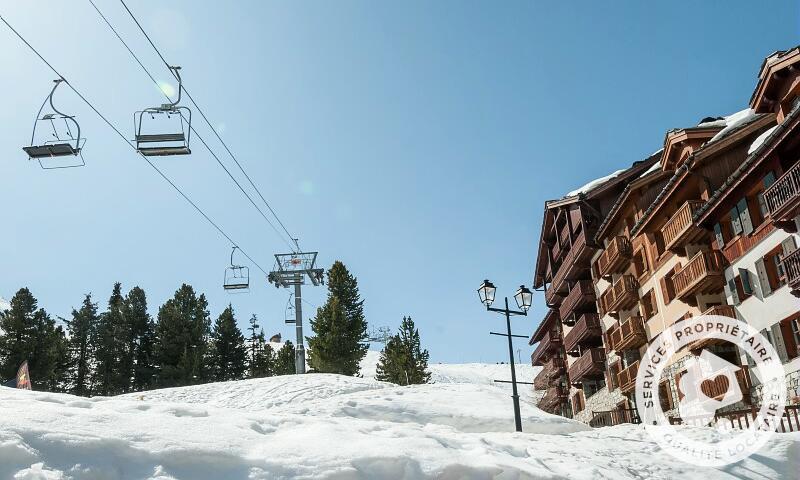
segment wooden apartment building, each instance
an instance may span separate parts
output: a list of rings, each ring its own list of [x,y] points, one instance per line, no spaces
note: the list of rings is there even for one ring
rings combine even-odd
[[[800,255],[797,232],[800,227],[800,107],[800,49],[774,53],[765,61],[749,108],[724,118],[704,118],[696,126],[668,131],[660,151],[626,171],[593,183],[588,191],[546,204],[533,286],[544,287],[549,311],[530,340],[538,344],[531,361],[544,367],[534,380],[536,389],[547,389],[539,407],[600,426],[634,420],[634,386],[640,358],[648,343],[669,326],[682,319],[708,313],[738,318],[759,327],[773,342],[784,360],[791,398],[797,396],[800,366]],[[662,407],[670,416],[678,416],[678,404],[683,394],[677,386],[688,359],[704,348],[740,367],[736,374],[745,397],[740,407],[759,400],[758,378],[751,378],[746,358],[732,344],[693,344],[673,359],[660,384]],[[725,386],[710,383],[708,395]],[[575,243],[577,227],[582,238]]]

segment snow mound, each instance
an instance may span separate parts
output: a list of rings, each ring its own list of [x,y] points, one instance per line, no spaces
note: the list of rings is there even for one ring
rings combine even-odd
[[[776,125],[771,128],[767,130],[757,137],[750,146],[747,153],[749,155],[756,151],[766,140],[773,132],[777,127],[779,125]]]
[[[132,396],[86,399],[71,396],[0,388],[0,479],[124,480],[309,479],[586,479],[701,478],[711,480],[738,478],[797,478],[800,438],[799,433],[775,435],[759,453],[737,464],[720,469],[694,467],[664,453],[639,426],[623,426],[592,430],[577,422],[543,413],[524,401],[522,407],[524,433],[514,433],[510,400],[503,390],[489,386],[453,383],[400,387],[368,380],[311,374],[289,383],[282,377],[186,388],[192,395],[177,395],[180,389],[170,389],[167,396],[148,391],[142,401]],[[211,395],[200,396],[199,388],[234,389],[252,400],[268,392],[267,384],[311,387],[299,398],[272,407],[240,402],[232,396],[223,401]],[[337,384],[343,393],[327,397],[313,392],[317,385],[331,393]],[[168,402],[168,397],[191,399],[194,403]],[[379,388],[363,390],[365,383]]]
[[[220,382],[194,386],[162,389],[132,394],[122,395],[116,398],[162,403],[176,403],[199,404],[215,407],[254,410],[265,410],[294,403],[305,403],[317,400],[322,400],[348,393],[386,388],[388,384],[368,379],[329,374],[309,374],[307,375],[289,375],[229,382]]]
[[[703,127],[720,126],[724,127],[713,137],[706,143],[710,144],[728,135],[730,131],[750,121],[757,116],[756,115],[755,111],[749,108],[745,109],[730,115],[726,116],[721,120],[717,120],[713,122],[702,123],[698,125]]]

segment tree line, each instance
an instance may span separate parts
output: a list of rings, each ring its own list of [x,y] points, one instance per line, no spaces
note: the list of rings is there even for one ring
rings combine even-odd
[[[106,396],[152,389],[294,373],[294,346],[288,341],[276,352],[266,340],[254,314],[250,321],[252,332],[246,340],[237,324],[231,304],[212,323],[205,295],[196,293],[192,286],[184,284],[159,308],[155,320],[149,315],[145,290],[135,286],[124,296],[120,283],[116,283],[104,310],[100,310],[91,293],[85,295],[80,308],[73,309],[70,318],[61,318],[63,325],[59,325],[45,309],[39,307],[37,300],[28,288],[21,288],[11,299],[9,309],[0,313],[0,379],[14,378],[19,365],[27,359],[34,390],[39,390],[70,393],[82,396]]]
[[[91,294],[85,294],[81,306],[59,324],[43,309],[28,288],[22,288],[11,298],[9,310],[0,312],[0,380],[14,378],[19,365],[27,359],[34,389],[86,396],[107,396],[153,389],[295,373],[295,347],[289,340],[276,351],[266,339],[255,314],[250,319],[246,337],[238,327],[233,307],[229,304],[212,323],[205,295],[196,293],[190,285],[184,284],[159,308],[155,319],[149,314],[145,291],[137,286],[123,296],[121,284],[116,283],[102,312]],[[314,336],[306,337],[309,347],[308,361],[311,372],[359,375],[361,362],[369,348],[367,326],[357,280],[338,260],[327,272],[327,300],[310,321]],[[410,318],[404,318],[400,331],[390,339],[382,353],[378,369],[378,379],[403,385],[429,382],[430,375],[427,371],[428,352],[420,347],[419,333]]]

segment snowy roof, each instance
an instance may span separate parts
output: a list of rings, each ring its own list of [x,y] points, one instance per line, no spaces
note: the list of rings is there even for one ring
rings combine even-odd
[[[697,127],[718,126],[724,127],[713,137],[707,142],[709,144],[725,137],[735,129],[757,118],[756,112],[749,108],[745,109],[713,122],[702,123]]]
[[[771,128],[767,130],[757,137],[753,142],[748,149],[748,155],[749,155],[756,151],[772,133],[778,126],[777,124]]]
[[[564,198],[575,196],[581,194],[585,194],[594,189],[598,187],[612,179],[617,177],[628,170],[626,169],[618,170],[611,174],[591,181],[579,188],[568,193]]]

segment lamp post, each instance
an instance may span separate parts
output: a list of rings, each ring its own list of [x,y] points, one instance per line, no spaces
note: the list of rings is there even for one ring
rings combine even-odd
[[[495,299],[496,288],[489,280],[485,280],[478,289],[479,299],[486,307],[487,311],[498,313],[505,315],[506,321],[507,333],[489,332],[493,335],[506,336],[508,341],[509,361],[511,372],[511,382],[495,380],[497,382],[512,384],[512,395],[514,410],[516,432],[522,432],[522,427],[520,407],[517,383],[528,384],[532,384],[529,382],[517,382],[516,375],[514,358],[512,337],[523,338],[528,338],[522,335],[513,335],[511,331],[510,317],[518,315],[527,316],[527,312],[531,305],[532,301],[532,292],[522,284],[513,296],[520,310],[513,310],[509,309],[508,297],[505,297],[505,304],[504,308],[495,308],[491,306]]]

